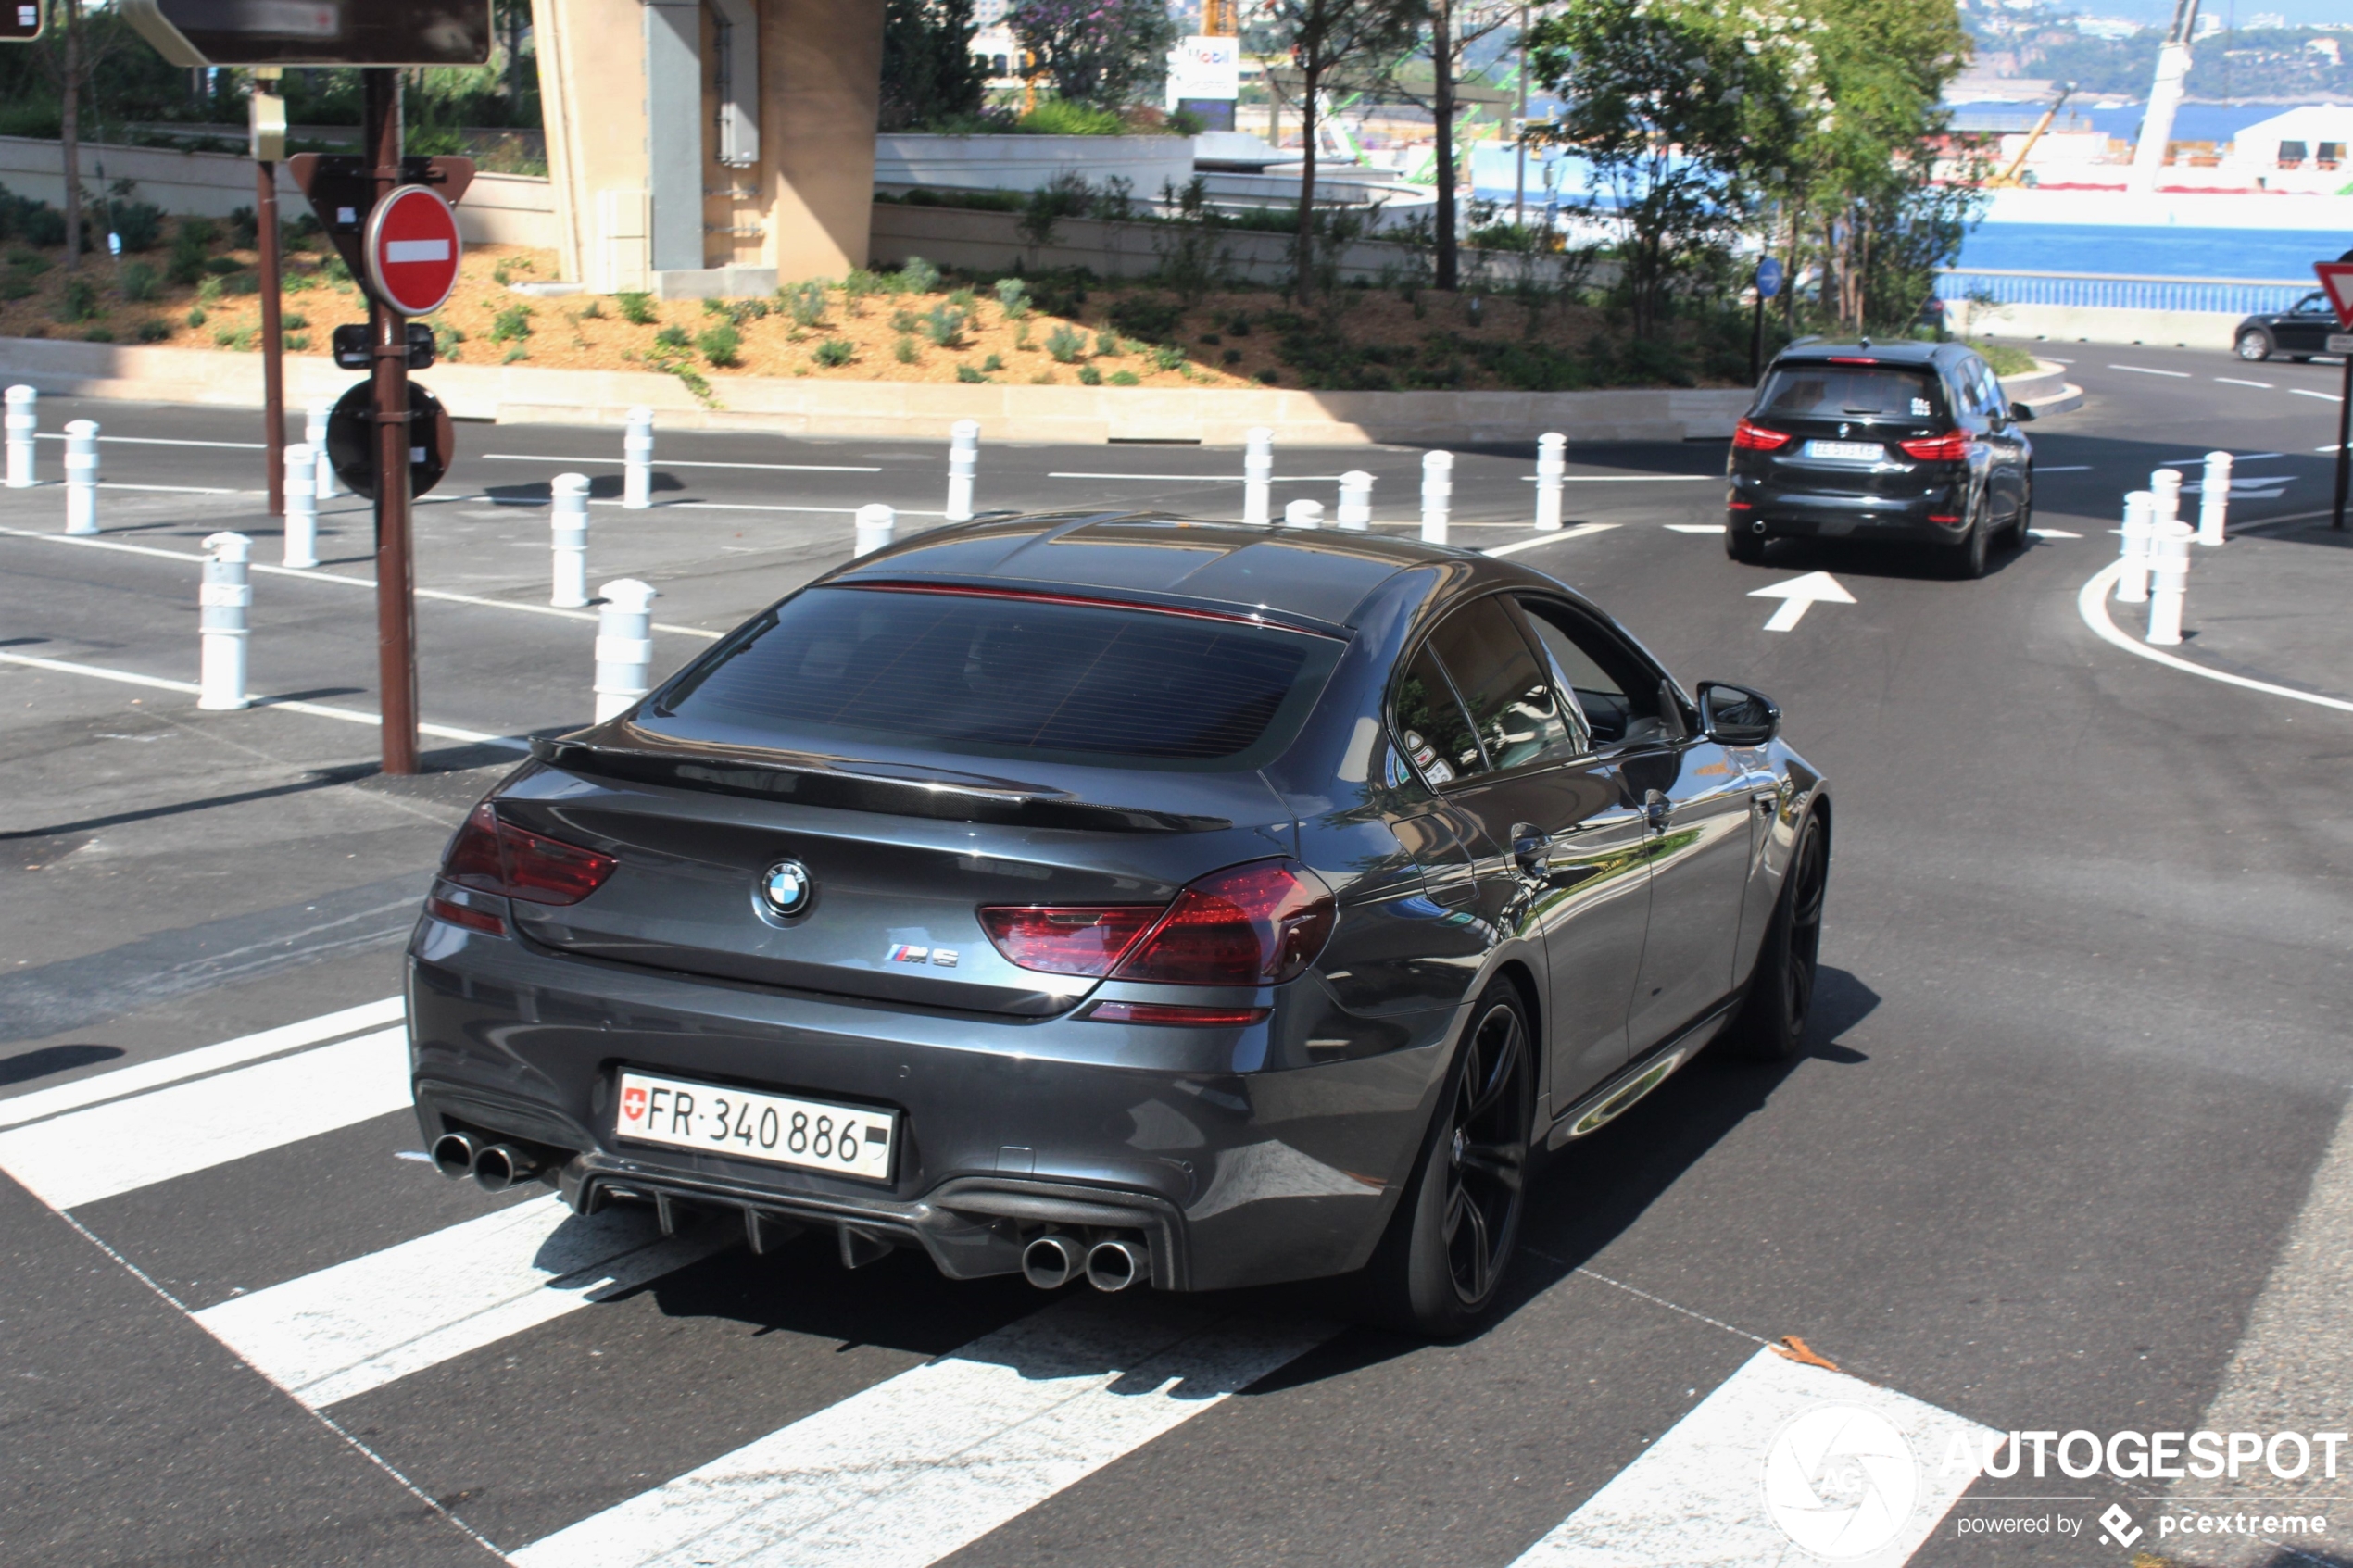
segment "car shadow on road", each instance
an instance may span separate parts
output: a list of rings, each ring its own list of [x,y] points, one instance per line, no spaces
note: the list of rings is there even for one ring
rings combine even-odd
[[[1948,553],[1934,546],[1798,538],[1771,541],[1758,571],[1827,571],[1838,575],[1929,581],[1952,581]],[[1988,550],[1985,578],[1994,579],[2022,561],[2035,544],[2031,539],[2025,548],[1995,543]]]
[[[480,495],[496,505],[521,506],[547,506],[552,504],[552,479],[543,481],[485,485]],[[624,478],[619,474],[591,475],[588,493],[590,500],[610,501],[621,499],[624,493]],[[684,492],[687,487],[686,482],[674,474],[656,468],[649,475],[649,492],[655,494]]]

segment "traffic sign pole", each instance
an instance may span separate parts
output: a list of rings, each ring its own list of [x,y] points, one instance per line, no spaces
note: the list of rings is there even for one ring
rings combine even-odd
[[[388,775],[414,775],[418,771],[412,566],[409,524],[409,419],[405,320],[371,291],[369,328],[372,350],[376,462],[374,504],[383,771]],[[375,68],[364,70],[365,144],[376,204],[384,202],[402,180],[402,128],[397,69]]]
[[[271,67],[257,69],[249,106],[251,119],[251,148],[257,173],[257,233],[265,401],[265,470],[270,515],[285,517],[283,348],[281,313],[283,269],[275,162],[283,155],[283,105],[274,91],[280,72]]]

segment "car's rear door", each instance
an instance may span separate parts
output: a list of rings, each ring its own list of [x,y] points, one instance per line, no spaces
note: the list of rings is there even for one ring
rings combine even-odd
[[[1627,1010],[1648,922],[1646,831],[1613,764],[1593,754],[1585,724],[1544,669],[1513,604],[1492,595],[1451,612],[1404,666],[1393,711],[1400,740],[1453,811],[1471,824],[1478,914],[1499,939],[1516,936],[1538,939],[1545,960],[1544,1008],[1554,1109],[1558,1110],[1625,1062]]]
[[[2334,315],[2324,294],[2314,292],[2299,300],[2290,311],[2277,318],[2276,341],[2281,351],[2300,354],[2319,354],[2326,351],[2326,338],[2334,326]]]

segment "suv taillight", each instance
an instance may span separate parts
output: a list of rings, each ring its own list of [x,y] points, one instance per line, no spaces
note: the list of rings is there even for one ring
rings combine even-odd
[[[1041,972],[1161,984],[1239,986],[1282,984],[1297,977],[1320,953],[1336,922],[1336,901],[1330,890],[1305,867],[1274,859],[1230,868],[1194,881],[1167,907],[983,908],[978,916],[993,945],[1015,965]]]
[[[1733,447],[1741,449],[1768,451],[1776,449],[1787,444],[1792,438],[1790,434],[1767,429],[1744,418],[1737,422],[1732,441]]]
[[[500,820],[487,801],[478,804],[451,843],[441,872],[443,879],[463,887],[552,906],[573,905],[598,889],[618,865],[615,858],[544,835]]]
[[[1945,461],[1965,460],[1969,455],[1970,437],[1965,431],[1954,430],[1942,435],[1906,440],[1898,443],[1901,450],[1913,458],[1927,461]]]

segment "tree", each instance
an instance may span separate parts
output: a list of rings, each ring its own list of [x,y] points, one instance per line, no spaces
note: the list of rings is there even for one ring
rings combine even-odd
[[[1055,95],[1066,101],[1114,110],[1124,108],[1142,91],[1158,84],[1164,75],[1166,56],[1179,33],[1164,0],[1019,0],[1007,19],[1025,50],[1034,56],[1036,68],[1053,80]]]
[[[1567,106],[1548,139],[1583,151],[1613,199],[1624,232],[1617,252],[1620,283],[1638,338],[1660,335],[1680,282],[1718,260],[1754,214],[1767,178],[1790,167],[1797,143],[1830,112],[1811,41],[1821,24],[1772,0],[1756,0],[1728,16],[1699,0],[1570,0],[1563,11],[1529,31],[1529,69]]]
[[[1340,66],[1385,59],[1411,44],[1423,16],[1418,0],[1269,0],[1268,9],[1302,78],[1302,164],[1295,247],[1294,296],[1303,302],[1310,292],[1314,260],[1317,94],[1326,77]]]
[[[1453,291],[1459,284],[1459,230],[1455,138],[1456,94],[1466,52],[1516,17],[1513,4],[1484,0],[1428,0],[1433,76],[1429,102],[1434,119],[1437,204],[1434,218],[1434,283],[1438,289]]]
[[[879,128],[895,132],[980,114],[986,102],[987,69],[971,46],[975,31],[971,0],[886,0]]]

